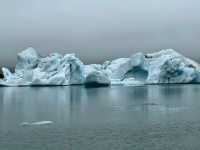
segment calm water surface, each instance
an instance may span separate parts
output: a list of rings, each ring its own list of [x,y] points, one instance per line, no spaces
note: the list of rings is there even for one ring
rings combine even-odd
[[[62,87],[22,87],[18,88],[14,87],[0,87],[0,150],[147,150],[199,150],[200,148],[200,85],[169,85],[167,86],[151,86],[129,87],[118,86],[98,88],[86,88],[82,86]],[[22,126],[21,122],[36,122],[38,121],[53,121],[54,123],[49,125],[27,126]]]

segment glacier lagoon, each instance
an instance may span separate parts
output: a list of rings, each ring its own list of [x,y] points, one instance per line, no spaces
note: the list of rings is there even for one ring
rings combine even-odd
[[[94,88],[86,88],[82,86],[31,87],[0,87],[0,149],[5,150],[61,150],[65,149],[76,150],[94,150],[111,149],[116,150],[133,149],[142,150],[146,149],[150,150],[171,149],[175,150],[192,149],[199,149],[200,145],[199,141],[200,131],[200,99],[200,85],[191,85],[149,85],[133,87],[131,86],[117,86]],[[34,125],[22,124],[26,123]]]
[[[53,150],[66,149],[75,150],[79,149],[84,150],[94,150],[111,149],[115,150],[134,149],[141,150],[146,149],[150,150],[171,149],[199,149],[200,145],[198,139],[200,135],[200,120],[198,115],[200,112],[200,65],[196,62],[180,54],[174,50],[168,49],[149,54],[138,53],[134,54],[129,57],[106,61],[102,64],[94,64],[86,65],[74,54],[67,54],[63,55],[56,53],[51,54],[46,57],[42,57],[32,48],[28,48],[17,55],[17,63],[14,72],[6,68],[2,68],[4,78],[0,80],[0,149],[7,150],[19,149],[22,150]]]

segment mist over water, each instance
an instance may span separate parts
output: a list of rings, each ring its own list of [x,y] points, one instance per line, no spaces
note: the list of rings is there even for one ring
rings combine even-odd
[[[200,34],[199,24],[200,26],[199,9],[200,2],[197,0],[170,0],[166,1],[156,0],[129,0],[125,1],[117,0],[103,0],[99,1],[87,0],[58,0],[42,0],[8,0],[0,2],[0,19],[1,23],[0,32],[0,53],[1,51],[0,62],[1,66],[14,66],[16,59],[16,54],[27,47],[33,47],[42,55],[46,55],[52,52],[69,53],[74,52],[86,63],[101,63],[106,60],[121,57],[126,57],[138,51],[151,52],[167,48],[172,48],[183,54],[196,60],[199,60],[199,50],[200,46],[199,42]]]

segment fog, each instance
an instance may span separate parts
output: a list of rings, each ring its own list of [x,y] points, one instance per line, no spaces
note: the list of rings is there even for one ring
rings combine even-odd
[[[199,0],[112,0],[38,0],[0,0],[0,62],[1,66],[14,66],[16,59],[16,54],[27,47],[34,47],[43,57],[51,52],[70,53],[74,52],[86,63],[100,63],[106,60],[121,57],[126,57],[138,51],[149,52],[157,51],[161,49],[171,48],[175,49],[183,54],[196,60],[200,58],[199,52],[200,46],[200,17]]]

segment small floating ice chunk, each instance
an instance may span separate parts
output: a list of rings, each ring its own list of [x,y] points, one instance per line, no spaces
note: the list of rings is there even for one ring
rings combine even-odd
[[[53,124],[53,121],[38,121],[40,122],[34,122],[30,124],[32,125],[44,125]]]
[[[40,121],[36,122],[32,122],[32,123],[27,122],[23,122],[19,125],[24,126],[33,126],[44,125],[48,125],[53,124],[53,121]]]

